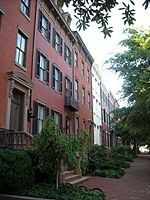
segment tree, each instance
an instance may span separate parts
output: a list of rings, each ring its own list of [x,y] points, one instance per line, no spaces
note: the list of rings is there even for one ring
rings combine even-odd
[[[41,133],[41,134],[36,135],[33,139],[33,141],[30,147],[32,150],[36,151],[36,152],[38,159],[38,166],[37,166],[40,170],[48,175],[51,171],[55,171],[53,172],[56,173],[56,187],[58,190],[58,180],[61,164],[61,160],[65,158],[68,148],[68,137],[60,131],[60,130],[54,121],[53,118],[48,117],[45,123],[45,125]]]
[[[128,36],[128,38],[124,40],[120,43],[124,48],[125,46],[125,51],[121,53],[116,54],[114,57],[107,61],[111,66],[111,69],[118,73],[122,77],[124,82],[122,88],[123,93],[123,97],[128,99],[129,107],[127,108],[120,109],[118,119],[120,119],[116,126],[123,125],[123,130],[125,125],[130,133],[131,133],[138,142],[145,141],[145,140],[149,141],[150,119],[150,30],[127,29],[125,32]],[[120,117],[122,113],[123,117]],[[128,132],[128,136],[130,135]]]
[[[64,2],[66,6],[69,6],[72,2],[72,5],[74,8],[75,17],[77,18],[77,27],[79,30],[81,29],[85,30],[90,24],[90,22],[95,22],[98,24],[98,28],[100,28],[104,34],[105,37],[108,36],[110,37],[112,32],[112,27],[109,26],[109,20],[112,9],[116,7],[119,3],[119,0],[59,0],[59,5],[63,6]],[[134,8],[136,0],[129,0],[127,4],[123,2],[122,3],[122,7],[118,9],[122,11],[122,19],[125,25],[126,23],[130,25],[134,24],[135,19],[134,17],[136,12]],[[150,2],[150,0],[143,0],[143,2],[142,6],[146,9],[147,9]]]

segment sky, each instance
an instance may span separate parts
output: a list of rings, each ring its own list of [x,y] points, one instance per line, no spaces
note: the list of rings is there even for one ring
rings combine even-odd
[[[98,64],[102,73],[103,80],[105,85],[108,90],[112,91],[113,95],[118,99],[121,106],[125,105],[123,100],[119,100],[121,96],[120,90],[121,90],[122,81],[120,77],[109,70],[105,69],[109,66],[104,65],[105,61],[111,57],[118,52],[119,52],[123,51],[122,47],[119,46],[119,42],[127,37],[123,34],[123,30],[128,27],[126,24],[126,27],[123,23],[121,12],[121,11],[116,10],[118,9],[116,8],[112,11],[111,15],[110,26],[114,27],[113,28],[113,32],[110,38],[108,37],[104,40],[104,35],[101,33],[96,24],[90,24],[90,26],[87,30],[83,31],[79,31],[79,33],[88,49],[94,59],[96,64]],[[145,0],[135,0],[136,20],[134,26],[138,27],[142,27],[146,28],[146,27],[150,26],[149,14],[150,10],[150,5],[146,11],[145,10],[142,6],[143,1]],[[72,19],[71,28],[72,30],[76,30],[76,19],[74,16],[73,8],[69,7],[69,9],[63,8],[64,10],[69,12],[71,15]],[[128,0],[123,1],[128,3]],[[120,4],[119,7],[121,6]]]

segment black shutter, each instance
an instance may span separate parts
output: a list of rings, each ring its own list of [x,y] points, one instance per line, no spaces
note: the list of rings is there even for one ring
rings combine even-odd
[[[46,61],[46,72],[45,70],[46,76],[46,80],[45,80],[48,85],[49,85],[49,63],[50,65],[48,58]]]
[[[40,75],[40,54],[41,54],[37,49],[36,54],[36,76],[39,77]]]
[[[67,47],[65,43],[64,44],[64,59],[66,62],[66,49]]]
[[[60,92],[62,92],[62,72],[60,72]]]
[[[59,114],[59,127],[62,132],[62,114]]]
[[[37,131],[38,119],[38,103],[35,101],[33,101],[33,116],[34,114],[33,123],[33,134],[36,134],[38,130]]]
[[[72,64],[72,52],[70,50],[70,54],[69,63],[71,67]]]
[[[51,109],[51,116],[54,117],[54,111],[55,110]]]
[[[52,88],[56,89],[55,88],[55,65],[53,63],[52,72]]]
[[[60,38],[60,54],[62,55],[63,42],[63,40],[61,36]]]
[[[49,108],[47,107],[45,107],[45,117],[48,117],[49,115]]]
[[[48,42],[50,42],[51,34],[51,25],[49,21],[48,22],[48,35],[47,36]]]
[[[53,44],[52,44],[55,49],[56,37],[56,32],[54,28],[53,29]]]
[[[70,80],[70,96],[72,96],[72,82]]]
[[[38,29],[41,33],[42,29],[42,13],[39,9],[39,13],[38,24]]]

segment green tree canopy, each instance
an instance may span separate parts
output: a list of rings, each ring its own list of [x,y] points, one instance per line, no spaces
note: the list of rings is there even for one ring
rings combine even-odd
[[[100,28],[104,34],[105,38],[107,36],[111,36],[112,31],[112,27],[109,26],[109,20],[112,9],[116,7],[119,3],[119,0],[59,0],[59,4],[62,6],[65,3],[66,6],[69,6],[71,3],[74,8],[75,17],[77,18],[77,27],[79,30],[81,29],[85,30],[90,24],[90,22],[95,22],[98,24],[98,28]],[[128,24],[131,25],[134,23],[135,19],[135,14],[136,12],[134,8],[135,6],[135,0],[129,0],[128,3],[122,2],[122,7],[118,8],[122,13],[122,19],[124,23],[124,24]],[[143,5],[141,2],[141,8],[142,6],[146,9],[147,9],[150,2],[150,0],[143,0]]]
[[[128,38],[119,43],[126,49],[121,53],[117,54],[107,62],[111,65],[111,69],[118,73],[123,79],[123,84],[122,89],[123,93],[123,97],[128,99],[129,107],[120,109],[118,117],[119,121],[117,124],[118,127],[123,126],[124,131],[126,126],[128,128],[126,129],[140,141],[149,140],[150,130],[150,72],[150,30],[127,29],[125,32],[127,34]]]

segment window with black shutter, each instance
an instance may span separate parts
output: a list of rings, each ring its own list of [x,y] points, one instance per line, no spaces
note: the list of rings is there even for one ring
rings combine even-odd
[[[62,93],[62,71],[61,73],[60,69],[57,68],[56,65],[53,64],[52,75],[52,88],[56,91]]]
[[[71,66],[72,64],[72,53],[68,46],[64,43],[64,58],[67,63]]]
[[[60,53],[61,56],[62,54],[62,50],[63,46],[62,48],[63,44],[63,40],[62,37],[58,34],[56,30],[53,28],[53,46],[56,51]]]
[[[50,42],[51,34],[51,25],[47,18],[43,15],[43,14],[39,9],[39,14],[38,25],[38,29],[45,38]]]
[[[49,68],[50,63],[49,61],[46,57],[46,56],[41,53],[41,52],[37,50],[36,59],[36,75],[38,79],[48,84],[49,84],[49,71],[50,73]]]
[[[61,131],[62,131],[62,114],[54,110],[51,110],[51,115],[53,118],[56,124],[57,124]]]
[[[33,132],[34,134],[38,133],[42,133],[41,132],[44,127],[44,122],[47,116],[49,116],[49,108],[44,105],[41,104],[35,101],[34,101],[33,105],[34,109],[33,111],[34,113],[33,128]]]

